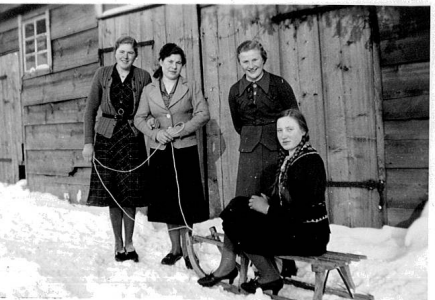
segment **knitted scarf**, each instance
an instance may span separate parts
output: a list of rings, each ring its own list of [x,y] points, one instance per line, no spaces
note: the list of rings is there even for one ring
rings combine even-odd
[[[316,152],[309,142],[309,137],[308,133],[302,137],[301,141],[296,148],[292,156],[289,156],[287,151],[282,148],[280,148],[275,182],[273,186],[272,193],[273,196],[279,196],[280,202],[284,201],[290,203],[291,199],[288,189],[284,187],[286,187],[288,176],[288,170],[295,160],[296,160],[306,153],[312,152]]]

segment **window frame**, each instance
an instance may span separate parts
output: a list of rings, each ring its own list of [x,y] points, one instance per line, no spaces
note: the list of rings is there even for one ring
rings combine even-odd
[[[52,61],[51,33],[51,30],[49,14],[49,10],[47,10],[40,14],[25,18],[20,15],[18,20],[19,26],[20,53],[21,62],[20,65],[22,71],[21,74],[26,77],[31,77],[51,73],[53,68]],[[33,53],[35,56],[35,66],[34,70],[26,70],[26,41],[29,40],[25,38],[25,26],[32,23],[36,25],[37,21],[41,20],[44,19],[46,24],[46,30],[45,35],[46,37],[47,47],[44,51],[47,55],[47,67],[40,68],[36,65],[37,59],[37,54],[42,52],[37,51],[37,38],[36,31],[33,37],[35,43],[35,50]]]

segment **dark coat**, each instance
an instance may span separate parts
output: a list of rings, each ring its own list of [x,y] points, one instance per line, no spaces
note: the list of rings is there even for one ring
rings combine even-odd
[[[269,202],[270,206],[266,215],[250,209],[248,205],[249,197],[235,197],[221,214],[225,233],[235,245],[244,252],[263,255],[319,255],[324,253],[329,239],[330,229],[325,202],[326,174],[323,162],[320,156],[315,151],[313,154],[305,155],[296,160],[288,169],[288,178],[286,186],[292,201],[283,200],[276,196],[272,197]]]
[[[262,78],[254,86],[251,82],[247,81],[245,76],[232,86],[229,93],[229,103],[233,124],[236,131],[240,134],[239,159],[236,190],[236,196],[249,196],[262,192],[266,192],[273,182],[274,175],[276,171],[276,163],[278,156],[278,144],[276,134],[276,121],[277,117],[283,110],[291,108],[298,108],[297,102],[291,87],[284,79],[276,75],[264,71]]]
[[[236,131],[240,134],[240,143],[239,152],[251,152],[260,142],[269,149],[274,150],[278,150],[278,145],[276,137],[276,120],[280,112],[286,109],[293,108],[298,109],[298,105],[293,91],[290,85],[281,77],[264,71],[263,77],[257,83],[258,89],[254,105],[253,100],[249,98],[249,90],[250,82],[246,80],[245,76],[232,86],[229,93],[229,104],[234,127]]]

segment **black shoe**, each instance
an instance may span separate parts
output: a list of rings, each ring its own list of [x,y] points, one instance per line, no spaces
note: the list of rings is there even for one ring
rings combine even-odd
[[[282,265],[281,276],[285,278],[286,277],[296,276],[297,274],[297,268],[294,260],[282,260]]]
[[[278,293],[282,288],[284,284],[282,279],[281,278],[274,281],[262,284],[257,281],[259,280],[251,280],[247,282],[241,284],[241,288],[246,291],[246,292],[255,294],[257,288],[261,288],[264,291],[268,290],[272,290],[273,295],[277,295]]]
[[[116,252],[115,255],[115,261],[121,262],[126,260],[127,259],[126,256],[127,258],[126,252]]]
[[[215,277],[213,273],[209,274],[204,277],[199,279],[197,282],[201,285],[207,287],[211,287],[223,280],[228,279],[230,284],[232,284],[237,276],[238,275],[238,271],[237,268],[234,268],[230,273],[224,276],[219,277]]]
[[[138,262],[139,260],[138,254],[137,254],[135,250],[131,251],[133,252],[126,252],[126,260],[133,260],[134,262]]]
[[[183,257],[181,253],[179,254],[175,254],[169,253],[162,259],[161,264],[166,265],[174,265],[177,261]]]
[[[189,257],[185,256],[187,257],[184,257],[185,263],[187,269],[193,269],[193,267],[190,261]]]

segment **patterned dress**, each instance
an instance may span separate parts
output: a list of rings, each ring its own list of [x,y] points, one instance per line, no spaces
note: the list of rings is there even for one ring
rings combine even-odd
[[[101,163],[96,162],[92,169],[89,197],[88,196],[87,205],[96,206],[106,206],[113,207],[118,206],[117,201],[121,207],[139,207],[147,205],[146,188],[146,181],[147,164],[131,172],[119,172],[133,169],[143,163],[147,157],[143,134],[134,128],[132,120],[134,116],[134,101],[132,84],[133,76],[132,69],[126,79],[122,82],[116,68],[113,68],[112,79],[112,83],[110,87],[110,100],[117,113],[117,121],[111,137],[107,138],[97,132],[94,145],[95,157]],[[107,167],[119,171],[114,171],[101,166],[100,163]],[[110,118],[115,116],[106,115],[102,115]],[[115,198],[116,202],[112,199]]]

